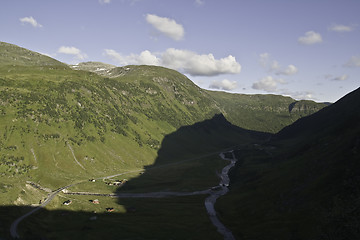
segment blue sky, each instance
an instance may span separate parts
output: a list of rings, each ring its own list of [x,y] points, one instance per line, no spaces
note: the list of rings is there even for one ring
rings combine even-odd
[[[333,102],[360,86],[360,0],[358,0],[229,0],[62,0],[2,0],[0,11],[0,41],[12,43],[53,57],[66,63],[73,64],[85,61],[99,61],[120,66],[131,64],[144,64],[159,65],[175,69],[183,73],[202,88],[249,94],[276,94],[287,95],[297,99],[308,99]]]

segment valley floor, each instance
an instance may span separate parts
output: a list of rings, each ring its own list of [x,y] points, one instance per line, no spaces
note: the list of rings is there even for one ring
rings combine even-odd
[[[218,186],[215,186],[204,190],[187,192],[181,191],[163,191],[157,192],[135,193],[121,193],[121,192],[109,194],[90,192],[76,192],[68,191],[67,189],[88,181],[89,180],[80,181],[60,188],[48,195],[47,199],[44,201],[37,207],[28,212],[17,219],[11,224],[10,233],[13,238],[19,238],[20,236],[17,230],[20,222],[34,213],[48,205],[57,195],[61,195],[61,197],[76,196],[76,195],[83,196],[97,196],[127,199],[136,198],[158,198],[181,197],[203,195],[211,195],[205,199],[205,206],[210,219],[212,223],[217,229],[218,232],[226,239],[235,239],[230,230],[225,227],[217,217],[217,215],[214,206],[218,197],[225,195],[228,191],[228,187],[230,182],[228,174],[230,169],[235,165],[236,160],[234,155],[231,151],[232,158],[226,158],[224,153],[220,153],[220,157],[224,160],[230,161],[230,163],[223,168],[221,173],[219,176],[221,180]],[[108,179],[135,172],[139,172],[143,170],[133,170],[135,171],[125,172],[97,179]],[[71,204],[72,200],[68,200],[63,203]],[[107,208],[108,211],[113,211],[115,208]],[[190,160],[184,160],[183,163]],[[96,181],[95,179],[91,179],[91,181]],[[96,219],[96,217],[92,217],[91,219]],[[173,163],[174,164],[178,164],[181,162]],[[162,167],[161,165],[156,167]]]

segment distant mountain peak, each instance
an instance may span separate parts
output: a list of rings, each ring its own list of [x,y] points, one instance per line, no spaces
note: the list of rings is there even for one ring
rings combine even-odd
[[[80,70],[92,72],[96,73],[102,76],[108,76],[111,69],[116,68],[116,66],[114,65],[104,63],[100,62],[94,62],[91,61],[87,62],[83,62],[73,65],[69,65],[72,69],[76,70]]]

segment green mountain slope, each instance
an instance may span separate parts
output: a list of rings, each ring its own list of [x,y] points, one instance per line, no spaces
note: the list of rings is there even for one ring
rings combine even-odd
[[[0,142],[2,159],[1,174],[6,177],[12,176],[20,179],[31,173],[31,178],[36,182],[46,183],[49,187],[57,187],[72,178],[75,180],[104,175],[121,169],[140,168],[153,162],[163,137],[184,125],[189,125],[210,118],[218,111],[202,91],[182,75],[172,70],[154,67],[141,66],[137,67],[141,73],[138,77],[134,76],[112,79],[105,79],[93,73],[43,67],[4,67],[0,69],[1,73],[1,131]],[[154,80],[154,70],[158,78]],[[155,81],[162,81],[161,85]]]
[[[222,92],[215,92],[209,91],[209,93],[214,99],[222,107],[224,114],[229,121],[238,126],[248,129],[267,132],[275,133],[279,131],[284,127],[292,123],[296,120],[302,117],[314,113],[328,105],[324,103],[318,103],[311,101],[297,101],[291,98],[277,95],[254,95],[234,94]]]
[[[43,65],[50,66],[57,66],[66,67],[66,64],[60,62],[50,57],[34,52],[24,48],[19,47],[15,45],[3,42],[0,42],[0,65],[16,65],[29,66],[33,66],[37,65],[38,66]]]
[[[88,71],[75,71],[53,59],[10,44],[2,43],[2,58],[0,62],[0,132],[1,163],[0,176],[6,186],[13,186],[8,194],[1,197],[0,201],[8,204],[33,202],[36,198],[29,193],[18,200],[19,193],[25,186],[25,180],[36,182],[52,189],[65,185],[70,181],[82,180],[87,178],[104,176],[128,170],[139,169],[154,162],[164,137],[180,128],[210,119],[216,114],[223,113],[233,124],[246,129],[273,132],[281,125],[275,120],[257,129],[258,124],[252,124],[240,118],[234,104],[246,102],[246,106],[250,106],[246,113],[261,122],[267,122],[270,118],[264,113],[257,115],[264,109],[274,109],[279,107],[269,100],[267,105],[262,103],[260,107],[261,96],[229,95],[225,93],[214,93],[199,88],[185,76],[173,70],[152,66],[128,66],[109,69],[108,78]],[[286,108],[291,99],[279,96],[265,96],[265,100],[274,98],[276,103],[285,100],[286,104],[280,106]],[[198,153],[192,152],[193,155],[200,154],[209,149],[197,142],[203,149],[197,147]],[[284,117],[277,109],[272,116],[279,119]],[[244,138],[238,141],[234,140],[232,145],[242,142]],[[30,62],[18,60],[29,58]]]
[[[233,184],[230,193],[220,200],[218,207],[223,219],[241,239],[355,239],[359,239],[360,193],[360,167],[359,163],[360,155],[360,89],[357,89],[332,105],[323,109],[316,113],[305,118],[300,119],[276,134],[268,144],[252,146],[237,150],[237,156],[242,162],[233,173]]]

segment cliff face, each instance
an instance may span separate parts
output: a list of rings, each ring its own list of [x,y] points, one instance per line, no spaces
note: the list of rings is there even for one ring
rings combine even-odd
[[[297,101],[289,97],[277,95],[255,95],[235,94],[220,92],[213,92],[209,91],[210,94],[218,104],[228,121],[229,121],[233,124],[246,129],[265,132],[274,133],[278,132],[284,127],[294,122],[300,118],[316,112],[328,105],[326,104],[307,100]]]
[[[321,104],[313,102],[314,101],[304,100],[300,100],[302,101],[297,101],[290,104],[289,107],[289,112],[292,113],[302,113],[306,115],[308,115],[316,112],[323,108],[325,106],[330,105],[330,103],[321,103]]]

